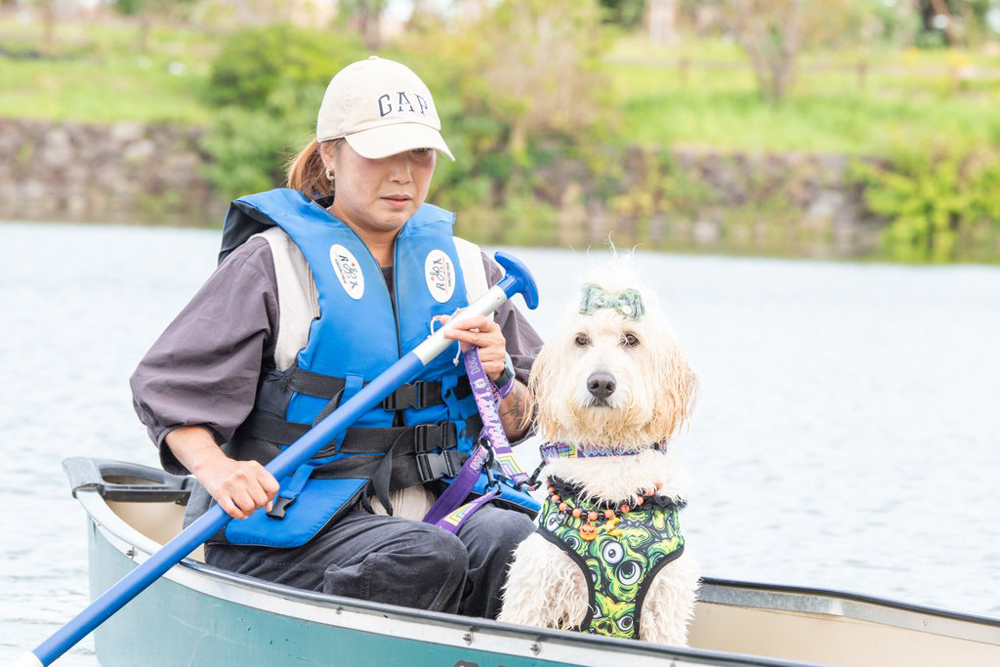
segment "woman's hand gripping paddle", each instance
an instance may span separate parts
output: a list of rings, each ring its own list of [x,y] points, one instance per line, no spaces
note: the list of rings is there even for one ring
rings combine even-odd
[[[270,462],[265,468],[277,479],[282,479],[301,465],[402,384],[415,378],[424,367],[454,342],[444,337],[444,332],[465,318],[490,314],[516,293],[521,293],[530,309],[537,308],[538,294],[534,279],[522,262],[505,253],[497,252],[494,259],[507,271],[505,277],[483,295],[451,318],[449,322],[371,382]],[[30,652],[23,655],[11,663],[11,667],[33,667],[49,665],[136,596],[168,570],[228,523],[231,519],[218,505],[214,506],[93,602],[82,612]]]

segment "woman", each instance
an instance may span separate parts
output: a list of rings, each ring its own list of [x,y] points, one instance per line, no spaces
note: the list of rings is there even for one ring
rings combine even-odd
[[[441,320],[500,278],[500,270],[471,244],[451,237],[452,214],[424,203],[439,151],[450,157],[429,90],[413,72],[398,63],[375,57],[349,65],[331,80],[318,114],[317,136],[291,164],[288,187],[235,200],[227,213],[221,265],[142,360],[132,379],[135,408],[157,446],[166,470],[194,474],[200,485],[188,506],[188,523],[215,501],[235,520],[205,545],[207,563],[284,584],[335,594],[440,611],[494,617],[500,608],[499,592],[513,548],[533,530],[531,498],[506,485],[498,501],[475,512],[455,535],[420,520],[468,455],[481,425],[461,366],[449,351],[432,361],[416,383],[402,387],[280,486],[262,465],[426,336],[433,320]],[[525,436],[526,377],[541,340],[510,303],[490,318],[470,318],[449,335],[464,346],[476,346],[487,375],[510,388],[499,409],[510,440]]]

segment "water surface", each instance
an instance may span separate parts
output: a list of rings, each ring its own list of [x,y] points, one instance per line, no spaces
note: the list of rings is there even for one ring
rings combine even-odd
[[[1000,470],[1000,269],[983,267],[915,267],[640,254],[637,265],[663,301],[701,381],[700,400],[689,431],[675,441],[698,480],[682,525],[708,576],[837,588],[1000,617],[1000,538],[996,479]],[[80,455],[124,459],[156,466],[156,455],[131,406],[128,379],[138,360],[214,268],[220,234],[212,230],[0,223],[0,379],[0,446],[5,456],[0,481],[0,663],[38,644],[88,602],[84,513],[70,496],[60,465],[62,458]],[[576,300],[576,279],[601,253],[516,249],[538,277],[543,305],[528,316],[543,335],[551,331],[562,308]],[[58,664],[94,666],[92,644],[88,640]],[[526,451],[525,466],[538,458]]]

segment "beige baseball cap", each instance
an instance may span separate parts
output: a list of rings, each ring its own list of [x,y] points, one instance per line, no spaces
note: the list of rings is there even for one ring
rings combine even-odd
[[[441,126],[430,91],[417,75],[405,65],[375,55],[367,59],[350,64],[335,75],[328,85],[318,114],[316,139],[320,142],[344,137],[357,154],[370,159],[377,159],[418,148],[433,148],[455,160],[439,131]]]

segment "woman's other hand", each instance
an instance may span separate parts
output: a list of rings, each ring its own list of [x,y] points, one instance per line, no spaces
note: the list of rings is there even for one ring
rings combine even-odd
[[[443,333],[446,338],[460,341],[463,352],[471,346],[478,347],[480,360],[486,373],[491,380],[496,380],[503,372],[506,350],[506,341],[499,326],[490,318],[483,316],[474,316],[456,323],[453,328]],[[447,323],[450,317],[446,315],[436,316],[435,321]]]
[[[229,516],[235,519],[246,519],[257,509],[265,507],[269,512],[279,488],[277,480],[257,461],[238,461],[230,458],[221,450],[208,430],[201,427],[182,427],[170,432],[165,441],[179,461],[189,470]]]

